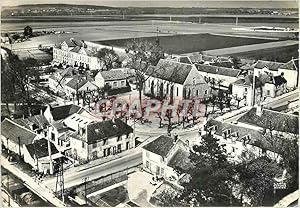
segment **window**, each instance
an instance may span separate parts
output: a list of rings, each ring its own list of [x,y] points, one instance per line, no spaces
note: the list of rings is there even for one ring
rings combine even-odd
[[[266,94],[269,96],[270,94],[270,89],[269,91],[268,89]]]
[[[117,87],[117,82],[113,82],[113,87]]]
[[[125,86],[126,82],[125,81],[121,81],[121,86]]]
[[[209,94],[208,93],[208,90],[205,90],[205,95]]]
[[[150,169],[150,166],[149,161],[146,161],[146,168],[149,169]]]
[[[86,143],[82,142],[82,148],[85,148],[85,144]]]
[[[55,135],[52,131],[51,136],[51,140],[54,141],[55,141]]]
[[[92,144],[92,148],[95,149],[93,148],[97,148],[97,143],[93,143],[95,144]]]
[[[92,152],[92,156],[94,160],[95,159],[97,158],[97,151],[93,151],[95,152]]]
[[[232,147],[232,152],[235,152],[235,147]]]
[[[126,150],[128,150],[130,146],[129,147],[129,142],[126,142]]]
[[[244,90],[246,93],[248,89],[246,88]]]
[[[117,146],[117,150],[120,154],[121,150],[121,144],[118,144]]]
[[[107,145],[108,141],[108,139],[103,139],[103,145]]]
[[[178,98],[179,95],[179,90],[177,86],[177,93],[176,94]]]
[[[198,90],[196,90],[196,96],[198,96]]]
[[[122,137],[120,136],[118,136],[117,141],[117,142],[122,141]]]

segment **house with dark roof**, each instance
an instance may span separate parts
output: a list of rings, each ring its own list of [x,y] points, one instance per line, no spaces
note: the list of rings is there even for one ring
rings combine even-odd
[[[36,133],[37,134],[41,134],[39,135],[44,136],[44,131],[46,131],[48,126],[49,126],[49,123],[45,116],[43,115],[43,111],[41,110],[40,114],[28,117],[29,118],[23,118],[15,119],[14,122]]]
[[[207,122],[201,129],[201,138],[206,136],[210,136],[218,140],[220,145],[224,145],[224,147],[229,156],[229,159],[233,162],[240,162],[242,158],[246,158],[249,156],[249,152],[252,156],[259,157],[265,155],[267,155],[275,159],[280,158],[276,149],[271,140],[271,137],[268,136],[268,132],[253,128],[237,123],[230,123],[217,121],[212,119]]]
[[[56,71],[49,77],[48,82],[49,89],[56,93],[57,92],[65,92],[65,86],[69,81],[73,79],[73,75],[74,76],[78,74],[78,70],[72,67],[68,67],[64,69],[56,69]]]
[[[197,69],[200,75],[202,75],[205,79],[209,83],[215,87],[223,87],[228,88],[230,84],[236,81],[242,75],[242,71],[238,69],[236,69],[225,67],[210,65],[200,64],[196,64]]]
[[[144,85],[144,93],[151,96],[156,97],[171,99],[177,98],[178,99],[187,99],[195,97],[201,98],[210,93],[211,88],[201,75],[199,74],[195,65],[177,62],[177,61],[165,59],[161,59],[156,66],[150,66],[145,73],[145,77],[146,81]]]
[[[98,88],[93,82],[93,79],[77,75],[70,80],[70,81],[66,83],[65,88],[65,92],[67,97],[71,98],[75,98],[75,96],[77,95],[77,91],[79,93],[86,92],[90,91],[89,92],[93,91],[96,92]]]
[[[49,123],[53,123],[54,121],[58,121],[62,120],[75,113],[81,113],[85,111],[82,107],[72,104],[68,104],[70,105],[66,105],[51,107],[52,106],[48,105],[44,112],[44,115],[46,119],[47,119]]]
[[[112,119],[99,122],[93,122],[88,124],[83,127],[79,126],[79,130],[75,132],[70,136],[70,140],[72,153],[73,158],[77,160],[91,160],[99,158],[102,158],[117,154],[124,151],[134,148],[133,128],[118,118]]]
[[[27,145],[33,143],[33,141],[40,139],[40,136],[31,130],[7,118],[6,118],[2,121],[1,126],[1,139],[2,145],[3,145],[9,150],[22,156],[24,152],[24,150],[23,145]]]
[[[254,66],[254,73],[257,77],[258,76],[263,73],[270,74],[274,77],[276,77],[283,76],[286,81],[287,88],[295,88],[298,86],[299,74],[299,59],[295,59],[293,58],[292,60],[286,63],[282,63],[269,61],[263,61],[259,60]]]
[[[59,163],[58,159],[64,156],[57,150],[57,149],[53,143],[48,144],[48,140],[47,140],[43,138],[38,140],[37,140],[30,144],[24,145],[24,152],[23,157],[24,155],[24,161],[32,166],[32,168],[40,172],[46,173],[50,171],[51,168],[54,168],[54,165]],[[49,153],[51,154],[52,166],[53,167],[50,167],[51,163],[50,162],[50,158]],[[49,151],[49,147],[50,145],[50,149]]]
[[[273,74],[261,73],[263,74],[259,74],[259,76],[255,76],[255,80],[252,79],[254,79],[254,75],[253,74],[245,76],[240,78],[231,84],[232,86],[232,94],[234,97],[242,99],[242,102],[246,105],[252,105],[253,99],[253,81],[255,81],[255,100],[254,98],[255,103],[259,103],[264,100],[268,97],[272,97],[273,98],[277,96],[279,96],[287,92],[286,84],[287,82],[283,75],[275,76],[271,75]]]
[[[289,114],[275,111],[267,109],[263,109],[263,106],[257,106],[248,111],[248,112],[238,119],[238,123],[239,122],[254,128],[259,128],[263,130],[268,129],[275,132],[279,132],[282,134],[286,134],[299,135],[299,119],[297,115]]]
[[[165,178],[166,180],[170,180],[170,178],[175,178],[176,182],[185,174],[179,175],[173,170],[177,169],[186,170],[192,166],[192,165],[189,159],[189,154],[190,148],[186,143],[179,139],[177,135],[171,137],[162,135],[157,138],[151,142],[143,146],[143,169],[147,172],[154,175]]]

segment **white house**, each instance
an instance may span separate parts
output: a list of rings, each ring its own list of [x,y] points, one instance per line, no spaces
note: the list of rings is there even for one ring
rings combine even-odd
[[[270,142],[265,136],[263,132],[258,129],[255,129],[244,126],[237,123],[234,124],[232,123],[221,122],[216,120],[209,120],[203,127],[201,131],[201,138],[207,136],[211,136],[217,139],[220,145],[224,145],[224,147],[229,156],[229,160],[233,162],[240,162],[242,158],[246,158],[252,156],[257,157],[261,156],[265,154],[275,159],[279,160],[280,158],[278,154]]]
[[[271,74],[275,77],[276,76],[282,76],[286,79],[288,88],[294,88],[298,86],[299,75],[298,70],[299,72],[299,60],[297,59],[292,59],[292,60],[286,63],[273,62],[269,61],[263,61],[259,60],[254,66],[254,75],[257,76],[264,73]]]
[[[106,120],[101,122],[91,123],[82,128],[79,126],[79,130],[72,134],[70,138],[71,142],[72,155],[74,159],[81,160],[91,160],[99,158],[107,157],[130,149],[134,147],[133,129],[120,119],[116,118],[118,119]]]
[[[168,180],[172,180],[171,178],[177,180],[181,177],[173,170],[176,168],[180,168],[184,170],[192,166],[188,158],[189,154],[189,146],[175,136],[174,138],[167,136],[162,135],[157,138],[151,142],[143,146],[143,169],[148,172],[159,177],[162,177]]]
[[[48,172],[49,172],[50,168],[50,161],[48,145],[48,141],[45,139],[39,139],[41,140],[37,140],[31,144],[24,145],[23,150],[24,148],[24,161],[29,164],[36,170],[43,173]],[[54,144],[50,143],[50,147],[51,151],[50,151],[53,168],[54,168],[54,165],[58,163],[58,159],[64,156],[56,149],[56,148]]]
[[[94,70],[102,68],[102,64],[100,60],[96,57],[94,55],[97,49],[98,48],[90,47],[86,42],[74,39],[75,38],[69,38],[71,39],[65,41],[59,45],[53,48],[53,62],[56,63],[60,63],[77,67],[82,67],[88,69]]]
[[[93,80],[92,79],[88,79],[84,77],[76,75],[69,81],[65,84],[65,88],[64,89],[67,97],[71,98],[75,98],[76,94],[77,96],[77,92],[80,93],[84,92],[89,92],[93,91],[95,92],[99,89],[98,88],[97,86],[93,84]]]
[[[200,75],[204,77],[206,81],[210,83],[214,83],[214,87],[218,88],[219,86],[217,85],[220,85],[222,89],[222,87],[228,88],[230,84],[234,82],[240,77],[241,77],[241,70],[217,66],[201,64],[196,64],[196,66]]]
[[[67,67],[69,68],[61,69],[56,69],[56,71],[49,77],[48,82],[49,89],[56,93],[57,92],[61,92],[65,93],[65,86],[69,81],[73,79],[74,76],[78,74],[78,70],[72,67]]]
[[[108,85],[112,88],[110,89],[118,89],[125,88],[127,85],[127,75],[123,73],[124,72],[120,69],[117,69],[109,71],[104,71],[98,72],[96,76],[95,77],[95,85],[100,88],[102,88],[106,85]]]
[[[145,73],[145,77],[146,81],[144,85],[144,93],[155,97],[168,98],[188,99],[194,97],[202,98],[206,95],[209,94],[211,89],[207,83],[204,79],[198,72],[196,66],[191,64],[181,63],[173,60],[161,59],[156,66],[150,66]]]

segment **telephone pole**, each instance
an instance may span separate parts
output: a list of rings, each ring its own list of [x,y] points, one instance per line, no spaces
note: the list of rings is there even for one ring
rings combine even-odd
[[[85,195],[85,202],[87,205],[87,182],[89,178],[87,175],[86,177],[82,178],[83,183],[84,181]]]
[[[64,183],[63,164],[62,157],[60,157],[60,161],[59,170],[57,174],[56,185],[56,192],[57,194],[62,200],[64,203]]]

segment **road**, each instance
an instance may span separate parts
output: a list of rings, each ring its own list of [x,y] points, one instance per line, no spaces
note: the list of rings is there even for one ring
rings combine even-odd
[[[276,98],[275,98],[269,102],[265,104],[264,105],[265,108],[272,108],[274,109],[282,106],[287,105],[290,103],[288,102],[294,101],[299,99],[299,90],[296,90],[291,92],[280,96]]]
[[[89,177],[88,181],[91,181],[107,175],[128,169],[130,169],[141,164],[142,162],[142,151],[138,151],[134,153],[112,161],[108,162],[98,166],[83,170],[74,171],[73,172],[71,168],[70,171],[66,171],[64,174],[65,188],[69,188],[83,183],[82,179],[87,176]],[[56,180],[56,178],[51,178],[46,180],[42,182],[49,188],[53,190],[55,190]]]

